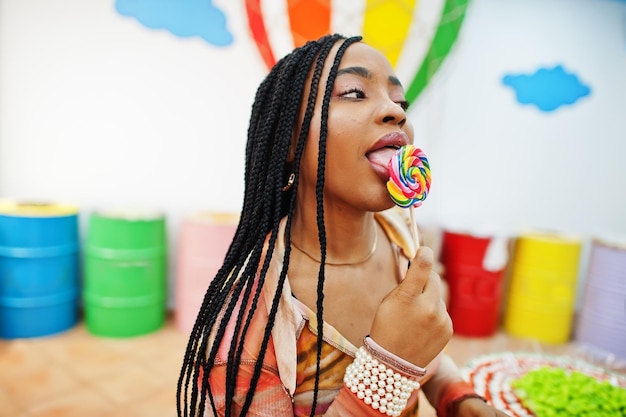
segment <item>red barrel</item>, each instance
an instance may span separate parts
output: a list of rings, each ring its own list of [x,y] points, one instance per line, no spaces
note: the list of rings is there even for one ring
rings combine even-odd
[[[455,334],[469,336],[488,336],[493,334],[498,328],[503,295],[504,278],[508,256],[508,239],[499,237],[485,236],[444,231],[442,240],[441,255],[440,259],[445,269],[445,279],[449,286],[449,313],[453,323]]]

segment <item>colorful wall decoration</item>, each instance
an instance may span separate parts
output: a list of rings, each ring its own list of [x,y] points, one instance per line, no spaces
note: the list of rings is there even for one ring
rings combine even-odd
[[[426,87],[454,46],[465,18],[469,0],[363,0],[343,1],[321,0],[242,0],[251,36],[268,70],[279,58],[308,41],[330,33],[341,33],[348,36],[361,35],[367,43],[382,51],[389,60],[405,86],[408,102],[414,102]],[[227,14],[208,0],[115,0],[115,9],[123,16],[132,17],[150,29],[164,29],[179,37],[198,37],[215,46],[227,46],[233,44],[234,36],[228,29]],[[521,104],[534,106],[543,112],[551,112],[565,105],[574,105],[580,98],[590,95],[591,89],[573,73],[567,71],[562,64],[553,67],[539,68],[532,74],[517,73],[504,75],[501,82],[514,91],[516,100]]]
[[[458,36],[469,0],[356,0],[348,2],[325,0],[243,0],[251,35],[268,69],[272,67],[276,60],[294,48],[328,33],[341,33],[347,35],[362,35],[365,41],[383,52],[390,61],[407,90],[407,100],[412,103],[419,96],[451,50]],[[214,5],[211,0],[115,0],[115,8],[119,14],[137,19],[143,25],[152,29],[165,29],[176,36],[185,37],[197,36],[215,46],[227,46],[233,43],[233,34],[228,30],[226,13]]]
[[[297,46],[328,33],[341,33],[347,35],[362,35],[365,41],[383,52],[390,61],[407,90],[407,99],[412,102],[419,96],[451,50],[459,34],[469,0],[361,0],[346,2],[323,0],[245,0],[245,7],[252,36],[267,67],[273,66],[276,60]]]
[[[564,105],[571,105],[577,102],[581,98],[589,95],[591,91],[590,87],[586,85],[580,80],[576,74],[569,72],[561,65],[557,65],[551,68],[539,68],[532,74],[513,74],[505,75],[502,80],[503,84],[513,89],[518,102],[525,105],[534,105],[540,110],[546,112],[550,112],[555,110]]]
[[[228,29],[225,13],[214,5],[211,0],[115,0],[115,7],[117,12],[124,16],[133,17],[146,27],[153,29],[164,29],[179,37],[190,37],[197,36],[209,43],[216,46],[227,46],[233,42],[233,36]]]

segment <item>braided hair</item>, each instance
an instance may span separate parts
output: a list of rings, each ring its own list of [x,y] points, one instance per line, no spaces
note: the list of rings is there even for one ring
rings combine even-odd
[[[246,415],[253,399],[278,308],[279,301],[289,265],[291,223],[295,205],[300,164],[316,101],[322,70],[333,46],[340,41],[327,81],[322,103],[316,190],[317,222],[322,262],[319,270],[317,292],[317,363],[311,417],[316,408],[319,387],[321,352],[323,333],[323,308],[324,264],[326,257],[326,236],[324,223],[323,196],[328,114],[331,92],[342,56],[349,45],[362,39],[335,34],[328,35],[297,48],[276,63],[258,88],[252,108],[246,148],[244,200],[239,223],[222,265],[208,288],[188,342],[177,388],[178,417],[198,417],[204,414],[207,397],[215,415],[215,404],[208,381],[211,370],[230,318],[236,313],[234,336],[229,348],[225,374],[225,415],[231,416],[238,369],[241,362],[245,338],[258,302],[278,236],[279,223],[286,216],[285,253],[276,291],[274,295],[256,364],[240,415]],[[293,163],[286,162],[294,131],[299,132]],[[291,190],[283,191],[284,182],[291,173],[296,174]],[[311,79],[309,97],[293,93],[304,91],[309,75]],[[306,98],[306,105],[302,125],[298,128],[301,106]],[[269,234],[267,256],[262,256],[266,239]],[[241,299],[244,305],[250,304],[250,308],[236,308]]]

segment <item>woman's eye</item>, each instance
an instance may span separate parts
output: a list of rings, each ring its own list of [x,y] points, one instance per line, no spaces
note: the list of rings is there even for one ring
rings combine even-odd
[[[405,100],[397,102],[401,107],[405,112],[408,108],[410,103],[408,101]]]
[[[346,98],[358,99],[362,99],[365,98],[365,94],[362,90],[355,88],[347,91],[341,94],[341,97]]]

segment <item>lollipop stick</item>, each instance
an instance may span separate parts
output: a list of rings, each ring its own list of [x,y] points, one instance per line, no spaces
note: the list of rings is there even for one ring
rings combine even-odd
[[[409,209],[410,215],[410,221],[412,228],[412,233],[416,250],[416,252],[420,245],[419,242],[419,238],[417,226],[414,216],[415,207],[411,206]]]

